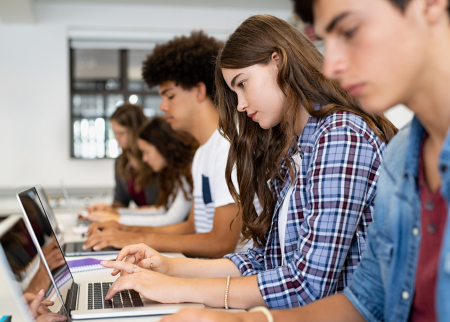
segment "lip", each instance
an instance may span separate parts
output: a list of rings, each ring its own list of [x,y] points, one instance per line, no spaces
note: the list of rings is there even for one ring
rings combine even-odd
[[[170,116],[166,116],[166,121],[169,123],[171,123],[173,119],[174,118]]]
[[[255,115],[258,113],[256,112],[248,114],[248,117],[252,118],[253,122],[254,121]]]
[[[342,86],[343,89],[347,91],[350,95],[354,97],[358,96],[362,92],[365,87],[365,84],[363,83],[357,83],[359,84],[348,85]]]

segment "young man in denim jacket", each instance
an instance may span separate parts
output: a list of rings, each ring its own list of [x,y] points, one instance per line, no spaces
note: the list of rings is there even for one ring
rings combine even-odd
[[[275,321],[450,321],[450,222],[448,218],[448,203],[450,199],[450,134],[446,134],[450,126],[450,9],[448,0],[295,0],[296,10],[307,22],[313,22],[317,35],[325,41],[326,55],[324,71],[328,77],[338,79],[344,89],[359,99],[367,112],[380,113],[401,102],[416,114],[414,120],[400,131],[388,145],[381,168],[375,204],[374,221],[368,229],[368,246],[353,277],[353,283],[344,292],[296,309],[237,314],[230,315],[206,310],[181,312],[166,321],[267,321],[271,314]]]

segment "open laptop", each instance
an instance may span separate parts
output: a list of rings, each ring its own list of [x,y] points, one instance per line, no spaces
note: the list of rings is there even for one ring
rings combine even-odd
[[[21,215],[11,215],[0,223],[0,272],[6,285],[6,289],[10,298],[15,302],[16,306],[10,306],[2,308],[2,314],[12,315],[13,321],[20,320],[27,322],[31,322],[34,320],[25,301],[22,296],[25,291],[32,286],[33,282],[38,282],[40,288],[44,288],[50,296],[52,292],[53,286],[50,287],[50,278],[45,270],[38,273],[35,267],[40,261],[38,253],[31,238]],[[48,286],[44,280],[48,280]]]
[[[26,215],[36,218],[44,225],[46,221],[44,217],[47,217],[56,236],[59,237],[59,230],[56,218],[47,200],[48,200],[44,190],[41,186],[36,186],[18,194],[19,203],[24,207],[28,207]],[[63,244],[62,247],[65,256],[82,256],[95,254],[98,255],[118,254],[120,250],[109,246],[99,250],[94,250],[91,248],[85,250],[81,247],[85,242],[69,242]],[[30,203],[30,200],[35,200],[43,206],[41,207],[33,206],[33,202]],[[56,239],[61,243],[60,237]]]
[[[63,266],[56,271],[50,272],[48,264],[38,240],[39,232],[29,219],[34,217],[27,213],[27,209],[21,204],[27,226],[34,243],[43,260],[46,269],[49,273],[57,294],[63,304],[63,308],[68,316],[74,319],[81,319],[147,315],[158,315],[174,313],[183,308],[189,307],[204,308],[202,304],[189,303],[179,304],[163,304],[140,297],[140,294],[133,290],[125,290],[116,294],[112,300],[105,301],[104,298],[111,284],[110,282],[89,281],[75,282],[66,262]],[[18,194],[19,201],[24,196],[30,196],[30,192],[37,192],[33,188]],[[37,196],[33,198],[28,198],[35,204],[35,208],[43,208]],[[48,240],[57,240],[52,230]],[[49,226],[48,218],[44,216]]]

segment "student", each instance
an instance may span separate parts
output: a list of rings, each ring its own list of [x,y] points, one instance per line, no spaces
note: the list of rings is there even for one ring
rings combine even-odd
[[[317,34],[325,40],[326,58],[324,69],[328,77],[335,78],[359,100],[367,111],[380,113],[397,104],[403,103],[416,114],[414,120],[402,129],[389,144],[381,168],[374,216],[375,220],[369,228],[368,247],[350,285],[344,292],[301,308],[282,311],[272,311],[274,321],[413,321],[450,321],[450,222],[448,218],[448,201],[450,197],[450,138],[448,132],[450,125],[450,93],[447,88],[450,81],[450,65],[447,58],[450,48],[450,9],[448,0],[351,0],[345,1],[317,0],[313,1],[295,1],[303,20],[314,21]],[[220,314],[210,311],[186,311],[162,321],[268,321],[263,313]]]
[[[143,226],[160,226],[178,223],[186,219],[192,205],[192,198],[193,182],[191,172],[192,162],[198,143],[188,132],[174,131],[163,117],[156,117],[143,128],[139,134],[138,145],[142,153],[142,160],[156,173],[159,193],[156,205],[152,208],[133,209],[119,208],[118,213],[107,211],[98,211],[95,218],[90,218],[96,221],[106,221],[110,220],[118,222],[117,229],[125,231],[139,231],[141,227],[134,227],[130,225]],[[134,243],[131,238],[130,244]]]
[[[95,224],[91,229],[93,233],[86,242],[85,246],[92,246],[96,249],[109,245],[121,248],[130,244],[142,242],[164,252],[180,252],[193,257],[217,258],[234,251],[238,242],[242,220],[237,216],[238,210],[232,197],[229,192],[225,178],[225,170],[229,144],[218,132],[218,112],[214,103],[214,60],[223,43],[201,32],[194,32],[189,36],[178,37],[165,44],[158,45],[144,63],[142,76],[150,87],[159,85],[159,92],[162,97],[160,110],[165,112],[166,119],[174,130],[188,132],[201,144],[194,157],[192,171],[194,192],[193,197],[194,203],[186,222],[160,227],[143,227],[144,231],[139,233],[129,233],[128,238],[117,238],[115,224],[105,223]],[[103,231],[97,233],[98,228]]]
[[[106,262],[105,266],[123,270],[132,274],[121,277],[114,282],[106,298],[125,287],[136,289],[144,296],[157,301],[180,302],[200,302],[213,307],[250,308],[261,304],[275,309],[300,306],[343,290],[349,284],[366,244],[365,240],[367,227],[371,221],[379,168],[385,144],[395,133],[395,128],[384,116],[371,116],[361,111],[357,103],[333,81],[329,81],[321,74],[322,56],[307,38],[295,28],[279,18],[263,15],[249,18],[230,36],[217,60],[216,73],[216,87],[221,129],[231,143],[227,167],[227,182],[240,207],[244,223],[242,233],[245,238],[251,238],[256,246],[244,254],[230,254],[219,260],[209,261],[194,259],[168,259],[145,245],[135,245],[124,248],[117,258],[117,262]],[[239,192],[235,192],[230,173],[235,166],[237,171]],[[259,200],[262,210],[258,214],[253,204],[255,197]],[[177,288],[176,294],[165,291]],[[127,262],[120,262],[125,256],[129,256]]]
[[[140,106],[127,103],[125,103],[116,110],[112,115],[110,119],[112,129],[119,146],[122,150],[122,154],[116,159],[115,166],[115,178],[116,184],[114,192],[114,200],[111,206],[103,204],[94,205],[88,208],[89,213],[106,210],[115,211],[115,208],[122,207],[127,207],[132,200],[139,206],[154,205],[157,201],[157,187],[153,172],[142,160],[141,154],[137,145],[137,139],[139,131],[147,121]]]

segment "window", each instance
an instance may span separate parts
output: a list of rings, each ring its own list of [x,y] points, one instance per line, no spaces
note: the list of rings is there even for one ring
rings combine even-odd
[[[110,123],[109,118],[120,105],[125,101],[142,106],[145,115],[149,118],[163,114],[158,110],[161,100],[156,88],[149,89],[141,77],[141,69],[142,63],[151,49],[97,49],[71,45],[70,52],[71,118],[71,157],[79,159],[91,159],[114,158],[120,154],[120,149],[114,137]]]

